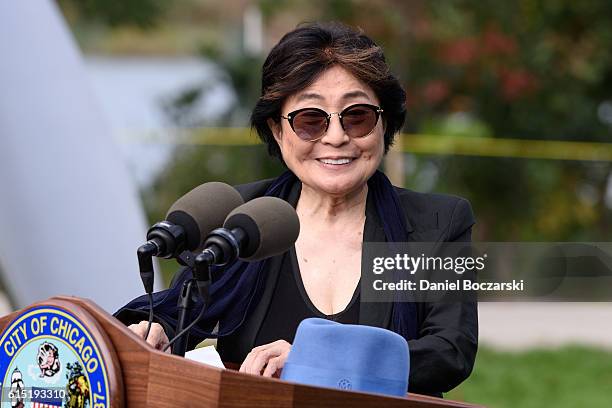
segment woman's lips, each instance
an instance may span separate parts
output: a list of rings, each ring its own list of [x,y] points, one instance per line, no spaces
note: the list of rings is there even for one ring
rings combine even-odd
[[[332,169],[341,169],[346,168],[352,164],[356,159],[352,157],[343,157],[341,158],[320,158],[316,159],[319,164],[325,168]]]
[[[354,160],[353,158],[345,157],[343,158],[324,158],[316,159],[319,161],[325,164],[334,165],[343,165],[348,164]]]

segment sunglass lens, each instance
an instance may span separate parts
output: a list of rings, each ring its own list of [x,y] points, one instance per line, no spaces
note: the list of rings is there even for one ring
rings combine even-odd
[[[327,126],[327,117],[321,112],[314,110],[307,110],[299,113],[293,118],[293,129],[298,136],[299,137],[304,140],[313,140],[322,136],[326,130]]]
[[[345,132],[351,137],[356,138],[368,135],[376,125],[377,121],[377,113],[372,108],[364,106],[357,106],[347,110],[347,111],[342,114],[342,121]]]

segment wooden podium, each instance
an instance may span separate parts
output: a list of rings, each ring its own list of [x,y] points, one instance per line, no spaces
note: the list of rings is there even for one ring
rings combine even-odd
[[[53,298],[0,318],[0,331],[4,333],[9,326],[14,327],[14,321],[29,311],[46,306],[65,311],[78,318],[94,339],[98,346],[107,370],[109,401],[104,406],[133,408],[144,407],[152,408],[159,407],[317,407],[380,407],[391,408],[476,407],[473,405],[413,394],[401,398],[301,385],[278,380],[245,374],[229,369],[224,370],[154,350],[117,320],[92,302],[81,298],[60,296]],[[10,352],[13,345],[2,346]],[[98,407],[91,401],[89,407]]]

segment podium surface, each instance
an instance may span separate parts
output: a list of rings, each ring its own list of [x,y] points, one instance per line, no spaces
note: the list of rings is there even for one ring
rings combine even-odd
[[[20,368],[22,394],[33,402],[35,391],[41,392],[39,387],[28,387],[28,382],[40,383],[44,380],[58,394],[72,398],[68,406],[79,407],[89,385],[88,406],[94,408],[114,407],[252,407],[347,407],[424,408],[445,407],[468,408],[474,405],[414,394],[410,394],[403,398],[302,385],[269,378],[240,373],[231,367],[220,369],[152,349],[120,322],[92,302],[79,298],[61,296],[47,300],[0,318],[0,352],[5,353],[0,368],[3,391],[2,408],[6,404],[8,392],[14,397],[19,386],[19,376],[14,373],[19,357],[37,354],[33,361]],[[73,350],[71,369],[66,369],[65,355],[69,355]],[[80,366],[80,376],[72,376],[75,366]],[[66,376],[62,381],[60,374]]]

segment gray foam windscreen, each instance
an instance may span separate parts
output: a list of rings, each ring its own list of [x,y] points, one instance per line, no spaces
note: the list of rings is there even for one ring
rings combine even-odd
[[[252,200],[232,211],[228,216],[223,226],[229,229],[240,227],[246,232],[249,239],[247,247],[240,253],[240,259],[254,261],[277,255],[286,251],[296,242],[300,229],[299,220],[294,208],[284,200],[273,197],[261,197]]]
[[[224,221],[230,212],[244,203],[240,194],[230,185],[219,182],[207,182],[195,188],[180,198],[171,206],[166,217],[169,222],[183,226],[187,236],[186,249],[192,251],[199,249],[207,236],[213,229],[221,227]]]

